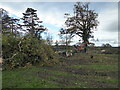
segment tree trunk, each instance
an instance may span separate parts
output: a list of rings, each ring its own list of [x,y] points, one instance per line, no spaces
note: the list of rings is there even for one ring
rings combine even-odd
[[[84,44],[85,42],[84,49],[85,54],[87,51],[87,45],[88,47],[87,43],[88,41],[86,36],[84,36],[83,41]]]
[[[84,52],[87,53],[87,44],[85,44]]]

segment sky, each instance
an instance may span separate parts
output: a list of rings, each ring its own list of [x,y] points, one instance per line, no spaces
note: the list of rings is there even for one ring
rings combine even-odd
[[[58,35],[60,28],[64,27],[64,23],[66,19],[64,16],[65,13],[70,13],[71,17],[73,15],[73,11],[74,5],[76,2],[26,2],[20,1],[22,2],[0,2],[0,8],[3,8],[8,11],[10,16],[20,18],[24,17],[23,16],[23,14],[27,8],[32,8],[37,10],[37,14],[41,21],[43,21],[43,25],[49,30],[46,32],[49,32],[53,38],[54,41],[58,40],[59,41],[60,39]],[[118,46],[118,41],[120,44],[120,41],[118,39],[118,32],[119,34],[118,27],[118,3],[116,2],[90,2],[90,8],[91,10],[95,10],[96,13],[98,13],[98,18],[96,19],[100,22],[98,26],[96,31],[93,33],[94,37],[94,40],[92,39],[90,39],[90,43],[91,42],[95,43],[96,46],[101,46],[103,44],[109,43],[113,46]],[[79,37],[75,36],[73,39],[72,45],[79,41]],[[45,37],[44,33],[42,34],[43,38]],[[100,41],[94,41],[97,40],[97,39]]]

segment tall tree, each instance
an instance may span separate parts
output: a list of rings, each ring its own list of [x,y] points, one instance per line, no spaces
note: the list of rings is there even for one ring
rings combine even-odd
[[[77,35],[82,38],[83,43],[88,43],[89,42],[89,38],[93,37],[92,34],[97,27],[99,23],[97,19],[98,15],[94,10],[90,10],[89,7],[89,3],[83,3],[77,2],[74,6],[74,16],[68,17],[66,21],[65,22],[66,27],[67,25],[67,29],[63,29],[68,33],[69,33],[74,36],[75,35]],[[85,44],[86,48],[85,46],[85,53],[86,51],[87,44]]]
[[[23,13],[23,18],[22,18],[24,25],[20,25],[23,26],[24,26],[25,30],[29,32],[31,35],[31,36],[35,36],[39,38],[41,38],[41,33],[47,29],[43,26],[39,24],[43,22],[42,21],[41,22],[37,16],[37,15],[36,11],[38,11],[32,8],[26,8],[28,9],[24,12],[26,13]]]
[[[0,15],[2,23],[2,32],[3,34],[7,33],[16,34],[18,26],[17,24],[18,24],[19,19],[14,18],[9,16],[7,11],[2,8],[0,8]]]

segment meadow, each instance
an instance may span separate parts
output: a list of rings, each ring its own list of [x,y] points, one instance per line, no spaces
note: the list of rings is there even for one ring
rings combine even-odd
[[[2,73],[2,87],[5,88],[118,88],[118,53],[107,54],[99,53],[100,49],[92,49],[85,53],[77,53],[70,57],[65,57],[61,56],[60,59],[60,63],[56,65],[52,66],[44,66],[42,67],[38,65],[24,68],[18,68],[11,70],[4,70]],[[118,49],[114,48],[113,48],[111,52],[115,51]],[[90,57],[92,54],[93,58]]]

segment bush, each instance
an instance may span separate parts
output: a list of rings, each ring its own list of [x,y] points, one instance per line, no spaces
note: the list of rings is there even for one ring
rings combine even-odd
[[[12,36],[3,36],[2,46],[3,52],[3,57],[4,61],[3,65],[5,69],[9,68],[26,67],[28,64],[33,65],[52,65],[58,63],[58,54],[57,56],[49,45],[45,44],[45,41],[43,40],[38,40],[37,38],[33,37],[16,38]]]

